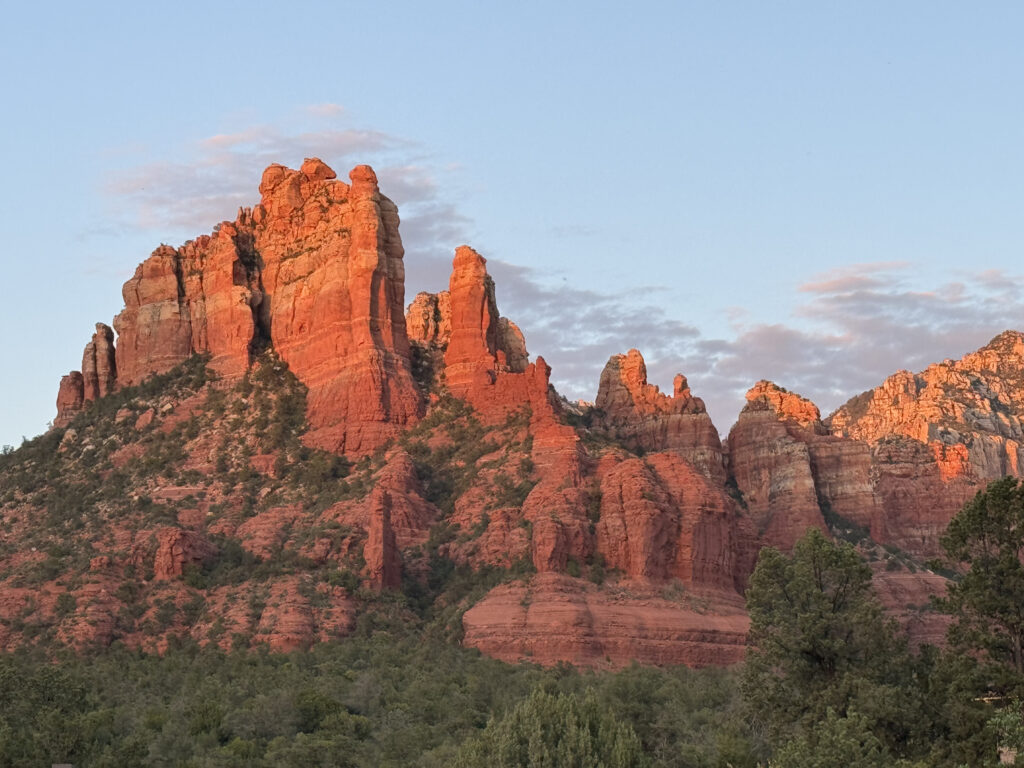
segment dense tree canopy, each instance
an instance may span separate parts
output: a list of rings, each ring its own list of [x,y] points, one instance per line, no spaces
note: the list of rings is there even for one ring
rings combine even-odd
[[[835,544],[814,529],[797,543],[791,557],[772,549],[762,550],[747,596],[751,620],[750,645],[741,688],[752,721],[762,731],[776,768],[815,768],[834,765],[869,766],[937,766],[984,765],[995,756],[993,735],[984,727],[990,712],[977,699],[979,687],[977,669],[970,659],[926,649],[911,655],[893,620],[887,618],[872,588],[871,569],[850,544]]]
[[[871,587],[871,570],[850,544],[835,545],[814,529],[797,543],[791,558],[771,548],[762,550],[748,590],[747,601],[751,619],[750,646],[742,687],[753,716],[764,726],[769,742],[782,743],[825,719],[830,710],[837,717],[844,717],[852,709],[887,725],[894,739],[907,737],[903,726],[906,702],[897,702],[899,682],[906,669],[906,647],[897,639],[892,621],[887,619]]]
[[[1014,688],[1019,694],[1024,683],[1024,514],[1024,485],[1017,478],[1007,477],[994,482],[968,502],[951,522],[940,542],[953,564],[967,567],[962,577],[950,585],[944,607],[953,615],[954,621],[950,637],[953,644],[962,649],[980,651],[993,666],[991,673],[998,677],[1000,685]]]
[[[574,695],[551,694],[538,689],[500,720],[490,722],[479,738],[467,743],[455,764],[457,768],[561,768],[568,766],[583,768],[644,768],[649,765],[640,742],[632,728],[616,719],[609,707],[600,704],[591,691],[581,701]]]

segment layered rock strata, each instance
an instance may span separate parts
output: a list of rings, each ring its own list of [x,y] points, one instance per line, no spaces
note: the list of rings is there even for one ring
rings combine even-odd
[[[699,594],[669,592],[636,584],[631,598],[627,600],[582,581],[551,572],[537,576],[527,582],[512,582],[494,589],[464,615],[465,643],[495,657],[510,662],[528,661],[547,665],[565,662],[594,667],[621,667],[634,661],[645,664],[703,666],[733,664],[743,659],[749,622],[739,597],[730,605],[719,605],[716,613],[708,613],[706,599]]]
[[[760,381],[746,395],[747,402],[728,438],[730,472],[763,542],[787,550],[810,528],[828,531],[824,513],[836,515],[835,522],[845,521],[875,530],[879,523],[879,505],[872,482],[870,453],[866,444],[829,435],[814,403],[767,381]]]

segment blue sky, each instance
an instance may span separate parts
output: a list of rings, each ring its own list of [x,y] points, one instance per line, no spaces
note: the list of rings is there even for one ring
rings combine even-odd
[[[653,380],[667,389],[677,370],[707,402],[720,432],[728,432],[748,387],[764,376],[811,397],[826,411],[901,367],[915,369],[980,346],[1003,328],[1024,328],[1024,216],[1024,47],[1024,6],[1014,3],[517,3],[162,3],[97,3],[5,8],[5,39],[0,51],[0,153],[6,178],[0,189],[0,263],[3,267],[4,376],[0,376],[0,445],[46,429],[61,374],[77,367],[95,321],[109,322],[121,307],[120,285],[159,242],[179,244],[257,200],[260,171],[271,161],[294,166],[318,154],[343,176],[353,164],[371,162],[402,212],[408,274],[407,294],[445,287],[453,247],[467,241],[489,258],[502,311],[523,327],[531,353],[551,362],[555,384],[567,395],[592,398],[606,357],[635,345],[646,355]]]

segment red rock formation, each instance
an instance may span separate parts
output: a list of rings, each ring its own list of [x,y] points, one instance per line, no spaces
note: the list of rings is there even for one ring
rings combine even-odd
[[[308,648],[315,639],[316,623],[314,613],[308,599],[302,594],[296,579],[280,580],[271,585],[269,598],[260,615],[256,628],[256,641],[266,642],[273,651],[286,652]]]
[[[729,590],[742,589],[745,581],[741,560],[746,544],[741,540],[751,532],[744,530],[733,503],[719,487],[674,453],[649,454],[644,460],[632,458],[613,465],[613,459],[606,459],[600,469],[601,485],[600,517],[597,526],[597,546],[609,567],[620,569],[627,577],[664,581],[676,578],[688,585]]]
[[[724,482],[725,476],[720,438],[706,411],[703,401],[692,395],[685,377],[680,374],[675,377],[673,396],[665,396],[657,386],[648,384],[646,365],[639,351],[632,349],[625,355],[612,355],[602,372],[595,406],[598,410],[600,426],[632,450],[654,451],[673,450],[685,458],[709,477]]]
[[[409,339],[430,346],[447,347],[451,334],[451,309],[450,292],[442,291],[436,294],[420,292],[406,310],[406,326]]]
[[[179,248],[183,274],[184,292],[187,299],[193,351],[211,354],[210,366],[224,377],[240,377],[249,367],[252,349],[259,337],[254,311],[262,301],[257,260],[253,248],[253,235],[248,217],[243,210],[235,224],[223,222],[212,236],[203,236]]]
[[[116,365],[122,385],[136,384],[151,374],[165,372],[187,358],[192,352],[190,320],[184,295],[184,283],[179,253],[169,246],[161,245],[136,270],[135,275],[123,286],[125,308],[114,320],[114,327],[117,332]]]
[[[730,469],[761,538],[766,544],[787,550],[810,528],[827,529],[819,506],[811,464],[810,451],[806,441],[793,436],[787,428],[785,415],[793,410],[786,406],[782,412],[776,410],[776,404],[785,399],[766,394],[777,390],[770,383],[761,382],[747,393],[747,402],[728,438]],[[796,412],[805,416],[809,412],[801,406]]]
[[[483,403],[484,399],[480,395],[496,382],[499,373],[527,373],[529,368],[524,339],[517,327],[508,321],[502,324],[496,305],[494,284],[486,269],[486,260],[470,247],[463,245],[456,250],[449,288],[451,311],[451,332],[445,355],[445,382],[454,395]]]
[[[82,371],[85,401],[92,401],[115,390],[117,379],[113,330],[104,324],[96,323],[96,331],[91,340],[86,346],[83,354]]]
[[[452,313],[451,320],[451,334],[445,356],[445,379],[450,390],[458,396],[463,396],[470,390],[493,384],[496,374],[498,343],[498,313],[493,282],[486,270],[486,260],[468,246],[461,246],[456,250],[449,289]]]
[[[260,187],[263,199],[253,212],[243,209],[234,223],[223,222],[212,236],[202,236],[177,249],[161,245],[124,286],[125,308],[113,322],[118,334],[116,365],[109,361],[109,334],[100,334],[86,350],[85,400],[111,390],[113,370],[122,385],[136,384],[151,374],[165,372],[194,353],[210,353],[212,368],[227,378],[241,375],[249,367],[253,350],[269,342],[309,389],[310,444],[355,455],[370,452],[419,417],[421,406],[411,373],[404,314],[404,265],[395,204],[379,193],[373,170],[361,165],[350,173],[351,185],[335,180],[335,173],[318,159],[310,159],[297,172],[275,164],[265,171]],[[69,389],[61,402],[74,402]]]
[[[226,376],[238,376],[248,368],[253,343],[257,336],[254,309],[262,299],[250,220],[246,211],[241,211],[235,224],[223,222],[213,236],[202,236],[178,249],[163,245],[136,269],[135,276],[123,286],[125,308],[113,321],[118,334],[117,353],[118,381],[123,385],[136,384],[151,374],[165,372],[195,353],[211,353],[211,367]]]
[[[956,361],[947,360],[915,375],[903,370],[888,378],[880,387],[852,399],[830,416],[827,422],[833,433],[869,443],[872,455],[872,478],[882,509],[871,529],[876,538],[925,557],[939,553],[938,537],[963,503],[987,482],[1007,474],[1020,475],[1024,447],[1024,334],[1008,330],[980,349]]]
[[[374,492],[357,502],[343,502],[330,509],[329,517],[345,525],[368,531],[372,527],[374,516],[379,517],[379,508],[383,503],[387,506],[388,526],[394,535],[396,548],[402,549],[423,544],[427,539],[430,528],[440,516],[440,511],[423,498],[421,486],[411,457],[404,450],[398,449],[389,454],[387,462],[373,477]]]
[[[159,580],[169,580],[182,575],[188,565],[200,565],[216,554],[216,547],[198,534],[194,532],[177,528],[166,528],[158,532],[156,553],[154,563],[154,577]]]
[[[628,598],[604,591],[586,582],[555,573],[539,574],[527,582],[511,582],[497,587],[463,615],[464,644],[507,662],[528,661],[545,665],[567,662],[584,666],[608,668],[622,667],[635,660],[643,664],[704,666],[734,664],[744,657],[748,621],[738,595],[731,599],[697,593],[670,593],[672,600],[661,595],[664,591],[630,584]]]
[[[514,322],[504,317],[499,317],[497,333],[498,337],[498,349],[505,353],[505,362],[509,370],[515,372],[524,372],[529,364],[529,356],[522,332]]]
[[[359,166],[350,173],[351,185],[335,180],[333,171],[316,159],[306,161],[298,172],[274,164],[265,171],[260,187],[262,201],[252,213],[256,226],[256,247],[263,260],[262,284],[266,297],[260,307],[261,326],[267,329],[275,349],[308,388],[308,415],[312,428],[307,441],[326,449],[356,454],[369,452],[417,419],[421,406],[411,372],[404,314],[404,266],[397,208],[379,192],[375,175],[368,166]]]
[[[941,554],[938,540],[952,518],[980,486],[964,476],[946,479],[928,446],[916,440],[895,436],[881,439],[871,446],[874,487],[881,504],[881,512],[872,528],[872,535],[878,541],[896,546],[921,557],[933,557]]]
[[[53,422],[54,426],[60,428],[66,427],[82,409],[84,405],[84,380],[82,374],[77,371],[73,371],[61,378],[56,404],[57,414]]]
[[[824,433],[821,423],[820,411],[814,403],[767,380],[760,380],[747,393],[746,398],[748,402],[763,401],[776,413],[779,420],[789,423],[794,423],[818,433]]]
[[[927,444],[944,465],[943,474],[948,479],[961,472],[974,481],[986,481],[1009,474],[1020,475],[1024,457],[1024,333],[1007,331],[993,339],[988,345],[958,360],[935,364],[918,374],[901,371],[888,378],[879,388],[865,393],[845,404],[829,417],[829,425],[834,433],[874,443],[886,437],[899,435]],[[959,451],[966,448],[967,460],[958,455],[950,464],[947,450]]]
[[[876,541],[886,541],[881,535],[882,509],[881,501],[875,487],[871,448],[863,442],[803,431],[790,427],[790,435],[806,442],[810,453],[811,469],[819,502],[828,505],[828,510],[843,519],[869,530]]]
[[[394,531],[391,526],[391,508],[392,502],[389,491],[377,488],[371,495],[371,508],[366,541],[363,551],[363,556],[366,562],[364,572],[371,587],[378,590],[399,588],[401,581],[401,563]]]

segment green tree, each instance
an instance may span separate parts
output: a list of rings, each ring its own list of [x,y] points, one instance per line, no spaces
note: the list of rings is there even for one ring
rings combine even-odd
[[[1017,478],[1007,477],[992,483],[965,505],[951,522],[940,543],[953,564],[966,568],[962,578],[949,584],[947,598],[940,603],[953,617],[950,636],[951,645],[961,649],[982,652],[983,658],[992,664],[992,671],[1001,687],[1012,688],[1019,694],[1024,680],[1024,510],[1024,486]]]
[[[619,722],[589,691],[581,701],[574,695],[550,694],[538,689],[500,720],[490,722],[479,737],[471,740],[463,746],[455,763],[456,768],[563,768],[568,765],[577,768],[641,768],[649,764],[643,753],[639,739],[629,725]]]
[[[820,531],[812,530],[796,544],[791,558],[771,548],[762,550],[746,596],[751,625],[742,689],[751,718],[761,727],[768,744],[777,749],[794,741],[813,745],[820,739],[819,724],[833,720],[846,726],[867,721],[883,747],[905,753],[921,747],[919,699],[911,683],[914,667],[904,642],[896,635],[894,623],[886,618],[871,586],[871,571],[851,545],[831,543]],[[856,723],[844,721],[857,712]]]
[[[873,733],[869,719],[852,711],[842,718],[829,708],[825,719],[783,746],[778,750],[770,764],[771,768],[834,768],[839,765],[848,768],[876,768],[896,763],[887,749]]]

